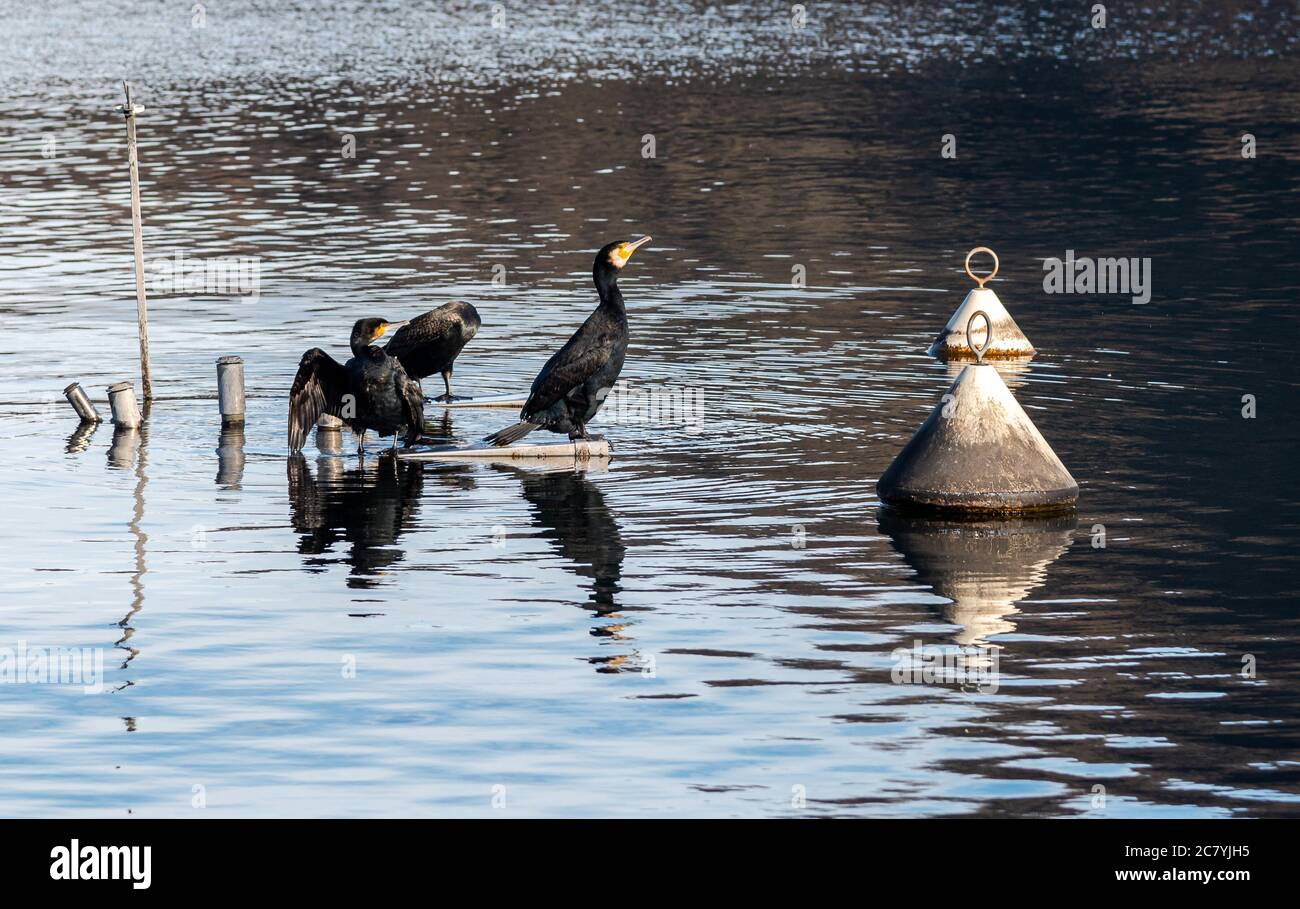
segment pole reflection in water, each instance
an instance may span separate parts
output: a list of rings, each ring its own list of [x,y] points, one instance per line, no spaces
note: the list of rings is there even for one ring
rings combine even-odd
[[[921,582],[949,601],[943,608],[944,619],[962,628],[953,637],[960,645],[982,645],[995,635],[1014,631],[1015,625],[1006,618],[1017,613],[1017,604],[1045,580],[1048,568],[1069,548],[1078,519],[1075,512],[1047,517],[1025,517],[996,520],[959,520],[905,514],[883,507],[878,515],[879,530],[888,537]]]
[[[93,435],[102,423],[99,422],[84,422],[79,424],[77,428],[67,439],[65,449],[66,454],[78,454],[86,450]]]
[[[224,424],[220,432],[217,449],[218,461],[218,469],[215,481],[217,485],[230,489],[240,489],[246,460],[244,450],[245,438],[244,425],[240,423]]]
[[[107,454],[109,468],[122,469],[130,469],[135,462],[137,452],[140,447],[143,429],[135,429],[116,427]]]
[[[289,456],[286,461],[291,524],[301,536],[298,548],[308,566],[323,570],[326,566],[342,561],[351,566],[348,587],[367,589],[379,586],[386,569],[403,559],[406,554],[396,546],[404,533],[416,528],[425,478],[425,465],[384,456],[363,463],[355,459],[324,457],[317,462],[316,475],[300,453]],[[441,470],[439,480],[463,487],[470,467]],[[339,543],[348,543],[348,552],[339,559],[326,556]]]
[[[621,572],[626,550],[619,528],[600,489],[586,477],[586,473],[603,472],[608,461],[595,461],[585,470],[508,467],[520,476],[524,498],[529,502],[542,535],[578,576],[591,581],[586,607],[600,618],[621,619],[617,595],[621,590]],[[641,671],[640,660],[634,652],[590,659],[599,672]],[[594,626],[590,634],[613,641],[628,641],[626,621]]]
[[[133,540],[134,563],[130,583],[132,594],[130,608],[117,624],[123,634],[113,645],[127,654],[119,668],[125,670],[141,651],[130,643],[136,630],[131,623],[144,606],[144,576],[147,572],[146,553],[148,538],[142,527],[147,481],[148,401],[142,410],[146,423],[139,429],[116,428],[107,456],[109,469],[130,469],[134,462],[136,481],[133,492],[132,514],[127,526]],[[115,691],[134,685],[133,681],[126,679]],[[129,731],[134,731],[134,718],[125,718]]]

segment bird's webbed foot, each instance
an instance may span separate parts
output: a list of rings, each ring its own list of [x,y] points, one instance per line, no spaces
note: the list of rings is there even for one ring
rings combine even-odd
[[[568,438],[572,441],[601,441],[605,438],[601,435],[589,434],[584,424],[580,425],[576,430],[572,431],[568,434]]]

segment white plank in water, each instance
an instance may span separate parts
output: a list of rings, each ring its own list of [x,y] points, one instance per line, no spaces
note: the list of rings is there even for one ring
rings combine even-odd
[[[403,459],[423,461],[458,460],[484,460],[505,461],[542,458],[581,461],[607,459],[611,456],[608,442],[604,440],[578,440],[546,443],[527,443],[508,446],[496,446],[480,444],[460,448],[448,446],[419,451],[402,451],[398,454]]]
[[[476,408],[522,408],[527,399],[527,394],[522,395],[501,395],[470,397],[451,402],[440,402],[430,398],[430,402],[447,409]]]

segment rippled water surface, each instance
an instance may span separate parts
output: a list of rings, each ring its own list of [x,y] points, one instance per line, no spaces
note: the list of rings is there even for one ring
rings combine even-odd
[[[1,494],[0,646],[104,648],[105,694],[70,685],[0,684],[0,813],[16,815],[858,815],[1245,816],[1295,814],[1300,806],[1300,656],[1297,646],[1296,341],[1300,96],[1294,9],[1286,6],[1158,4],[1094,31],[1071,4],[838,4],[792,30],[788,6],[548,4],[506,9],[496,29],[491,4],[210,4],[198,29],[188,4],[0,4]],[[634,389],[690,389],[703,396],[703,422],[693,425],[597,421],[615,457],[588,467],[418,464],[317,449],[285,457],[286,393],[300,354],[318,344],[342,356],[351,322],[364,314],[400,319],[452,298],[474,303],[484,327],[456,365],[461,394],[518,392],[594,305],[590,258],[607,240],[653,234],[623,275],[632,336],[624,377]],[[979,243],[1001,254],[996,290],[1040,353],[1006,379],[1082,487],[1077,515],[976,525],[919,520],[881,511],[873,484],[956,374],[924,351],[969,287],[960,260]],[[156,292],[149,302],[156,398],[140,435],[78,431],[60,390],[79,380],[106,413],[105,386],[138,373],[120,78],[137,91],[147,258],[258,257],[258,297]],[[1066,255],[1151,257],[1153,297],[1045,294],[1042,260]],[[894,684],[895,650],[915,644],[996,654],[999,685]],[[213,361],[242,354],[251,398],[245,429],[221,431]],[[507,424],[512,413],[427,407],[431,431],[468,442]]]

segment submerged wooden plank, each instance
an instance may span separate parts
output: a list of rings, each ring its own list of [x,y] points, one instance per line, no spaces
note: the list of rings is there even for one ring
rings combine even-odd
[[[511,395],[500,395],[469,397],[450,402],[441,402],[431,399],[427,402],[448,409],[477,408],[522,408],[527,399],[527,394],[515,394]]]
[[[565,459],[575,461],[586,461],[610,458],[610,447],[606,440],[579,440],[542,443],[526,443],[507,446],[497,446],[478,444],[466,447],[443,446],[425,450],[405,450],[398,453],[402,459],[424,461],[459,460],[482,460],[505,461],[532,459]]]

